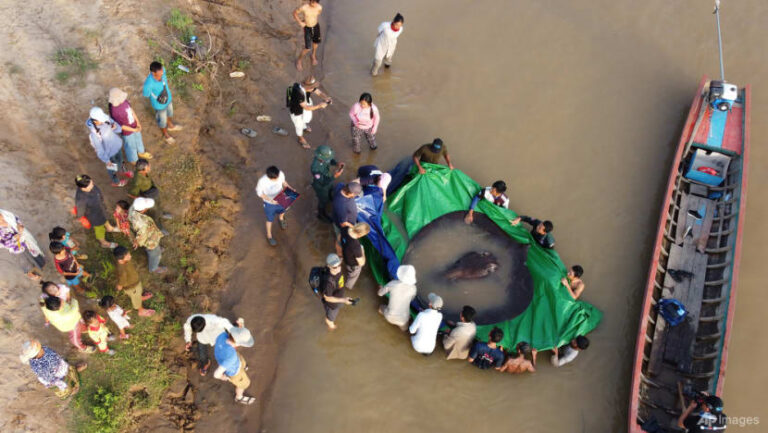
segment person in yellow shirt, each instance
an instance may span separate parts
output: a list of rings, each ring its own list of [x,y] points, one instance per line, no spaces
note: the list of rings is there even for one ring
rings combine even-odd
[[[47,323],[51,324],[57,329],[62,332],[68,333],[71,342],[79,351],[87,351],[82,341],[81,335],[85,327],[83,320],[79,311],[79,305],[77,299],[72,299],[68,302],[64,302],[58,297],[51,296],[45,299],[45,304],[42,310]]]

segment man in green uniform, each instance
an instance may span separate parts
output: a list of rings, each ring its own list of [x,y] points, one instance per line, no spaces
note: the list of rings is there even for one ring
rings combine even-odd
[[[337,163],[334,158],[334,152],[328,145],[322,145],[316,149],[311,166],[311,172],[313,177],[312,186],[318,198],[318,218],[326,222],[331,222],[332,220],[328,214],[326,209],[329,202],[334,180],[342,174],[344,169],[344,163]],[[338,166],[338,169],[331,175],[331,166]]]

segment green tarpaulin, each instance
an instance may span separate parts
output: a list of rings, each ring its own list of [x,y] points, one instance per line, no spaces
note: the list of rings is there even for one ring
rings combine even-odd
[[[485,341],[489,332],[496,325],[504,331],[503,347],[512,348],[520,341],[526,341],[539,350],[550,349],[565,344],[577,335],[584,335],[596,328],[602,317],[602,313],[590,304],[580,301],[574,301],[560,281],[568,271],[555,251],[542,248],[534,242],[528,230],[523,225],[513,226],[508,222],[518,216],[515,212],[496,206],[482,199],[475,210],[485,214],[517,242],[530,245],[526,264],[534,281],[534,293],[532,302],[524,312],[513,319],[492,325],[478,326],[477,338]],[[382,214],[382,227],[386,238],[394,250],[398,259],[402,259],[408,246],[409,239],[430,222],[446,213],[468,209],[471,200],[481,187],[461,170],[451,170],[442,165],[422,164],[428,172],[423,175],[416,175],[415,168],[411,172],[416,176],[388,198],[385,210]],[[367,247],[372,270],[379,283],[384,284],[389,280],[386,268],[374,249]],[[404,228],[404,234],[398,227]]]

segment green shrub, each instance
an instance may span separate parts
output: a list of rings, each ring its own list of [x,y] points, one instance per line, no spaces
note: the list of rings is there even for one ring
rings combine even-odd
[[[195,32],[195,27],[193,19],[190,16],[183,13],[178,9],[172,9],[169,17],[166,23],[169,27],[177,32],[179,36],[185,44],[189,42],[190,38]]]

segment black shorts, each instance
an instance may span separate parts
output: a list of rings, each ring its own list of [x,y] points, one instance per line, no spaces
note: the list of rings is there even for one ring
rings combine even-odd
[[[336,308],[334,308],[327,303],[324,303],[325,314],[327,319],[332,322],[336,322],[335,321],[340,311],[340,307],[336,305]]]
[[[304,40],[306,49],[311,49],[313,43],[318,44],[321,42],[321,36],[319,23],[312,27],[304,27]]]

